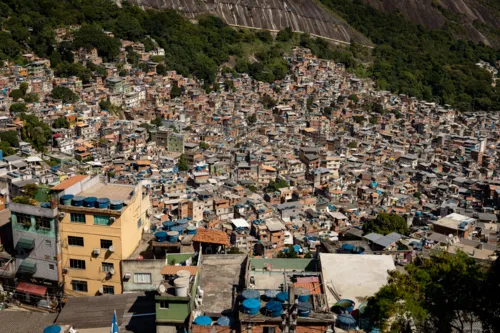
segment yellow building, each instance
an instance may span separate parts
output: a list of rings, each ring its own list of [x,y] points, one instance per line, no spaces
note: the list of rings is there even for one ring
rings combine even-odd
[[[59,207],[62,262],[61,281],[63,281],[66,294],[76,296],[92,296],[102,294],[117,294],[122,293],[122,283],[121,260],[130,257],[138,245],[144,230],[149,230],[149,219],[147,213],[150,206],[149,195],[140,183],[138,186],[100,183],[98,178],[78,178],[75,183],[74,178],[83,176],[74,176],[52,189],[64,191],[59,193],[60,203]]]

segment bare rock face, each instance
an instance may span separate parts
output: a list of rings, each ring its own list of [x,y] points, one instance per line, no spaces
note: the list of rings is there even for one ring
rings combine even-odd
[[[411,20],[428,28],[433,29],[443,28],[451,19],[460,22],[464,32],[463,37],[478,42],[482,42],[494,46],[500,46],[500,36],[497,35],[500,30],[500,6],[497,0],[362,0],[367,4],[377,9],[389,12],[399,12],[406,16]]]
[[[228,24],[237,26],[259,28],[271,30],[278,30],[289,27],[296,32],[305,32],[337,40],[348,42],[354,37],[357,42],[365,43],[369,42],[361,35],[319,6],[312,0],[132,0],[132,2],[144,8],[158,9],[163,8],[175,9],[188,18],[192,18],[207,13],[223,18]]]

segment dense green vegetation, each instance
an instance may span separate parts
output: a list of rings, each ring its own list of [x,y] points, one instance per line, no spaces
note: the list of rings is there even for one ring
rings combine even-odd
[[[390,272],[388,284],[380,289],[375,296],[370,298],[365,314],[374,326],[383,329],[388,332],[425,332],[432,333],[471,332],[475,331],[490,332],[495,332],[495,325],[498,324],[499,304],[495,296],[500,287],[498,280],[499,265],[498,261],[489,269],[464,253],[460,251],[456,254],[438,253],[430,259],[417,260],[416,262],[405,267],[406,273],[395,271]],[[482,330],[477,329],[482,326]]]
[[[379,213],[376,218],[368,221],[363,224],[363,230],[365,233],[369,233],[373,232],[385,235],[390,233],[395,232],[405,235],[409,233],[408,224],[404,218],[396,214]]]
[[[323,4],[342,16],[349,24],[369,38],[377,45],[373,54],[374,62],[370,69],[370,73],[375,79],[379,88],[399,93],[403,93],[430,101],[453,105],[462,110],[500,110],[500,87],[495,88],[491,86],[492,79],[490,74],[475,65],[480,59],[494,64],[500,57],[500,51],[482,45],[478,45],[468,41],[455,39],[452,32],[443,30],[429,30],[408,20],[400,14],[384,13],[364,4],[359,0],[321,0]]]

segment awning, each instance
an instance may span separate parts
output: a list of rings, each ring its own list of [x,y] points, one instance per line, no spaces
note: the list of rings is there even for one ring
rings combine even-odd
[[[41,296],[41,297],[45,296],[46,290],[47,292],[47,287],[42,286],[23,282],[20,282],[16,288],[16,291],[27,293],[34,295]]]
[[[35,245],[35,242],[33,238],[25,237],[20,237],[18,242],[16,245],[16,247],[20,247],[26,249],[30,249],[28,250],[34,249]]]
[[[34,274],[36,271],[36,263],[33,263],[26,260],[24,260],[20,265],[17,272],[19,274]]]

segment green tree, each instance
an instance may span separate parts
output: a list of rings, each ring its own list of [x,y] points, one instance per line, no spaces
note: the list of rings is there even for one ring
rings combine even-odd
[[[92,48],[96,48],[99,55],[110,61],[119,56],[121,44],[117,39],[110,37],[104,33],[103,29],[99,26],[95,24],[83,24],[80,28],[75,34],[73,43],[74,47],[79,48],[83,48],[87,50],[91,50]]]
[[[24,93],[19,89],[15,89],[11,91],[9,96],[15,101],[16,101],[23,98],[24,97]]]
[[[179,159],[178,165],[178,170],[181,171],[187,171],[189,170],[189,166],[187,160],[187,156],[186,158],[185,154],[182,154]]]
[[[276,37],[276,41],[285,42],[286,42],[290,41],[293,37],[293,32],[291,28],[289,27],[286,28],[279,31]]]
[[[462,251],[455,254],[450,254],[443,252],[432,255],[430,259],[417,260],[416,263],[406,266],[406,274],[391,271],[388,284],[380,289],[375,296],[369,299],[367,308],[365,313],[376,326],[383,329],[390,329],[395,332],[403,332],[410,326],[416,326],[418,331],[434,333],[443,332],[470,332],[474,322],[479,323],[478,316],[478,306],[482,306],[480,293],[476,292],[479,286],[483,285],[486,277],[486,269]],[[498,310],[498,302],[495,305]]]
[[[255,124],[257,121],[257,117],[255,113],[254,113],[248,117],[247,120],[250,124]]]
[[[285,188],[289,187],[289,185],[284,179],[280,179],[277,181],[271,180],[268,184],[266,188],[266,191],[269,192],[274,192],[279,191],[280,188]]]
[[[162,117],[158,116],[156,116],[156,118],[150,122],[151,124],[156,126],[158,127],[162,126]]]
[[[383,213],[379,213],[376,218],[368,221],[363,224],[363,229],[364,233],[369,233],[373,232],[385,235],[394,232],[406,235],[409,233],[408,224],[404,218],[396,214]]]
[[[78,101],[79,97],[70,89],[66,87],[61,86],[58,86],[54,87],[51,94],[54,99],[57,99],[62,100],[63,103],[73,103],[77,101]]]
[[[22,82],[19,89],[21,90],[23,96],[26,95],[27,91],[29,87],[28,83],[26,82]]]
[[[353,94],[351,94],[348,99],[354,103],[358,103],[359,101],[359,97],[357,95]]]
[[[9,131],[4,131],[0,132],[0,138],[1,142],[5,142],[9,144],[12,147],[18,147],[19,145],[18,135],[16,131],[11,130]]]
[[[4,141],[0,141],[0,150],[2,150],[3,155],[6,156],[10,156],[15,154],[16,152],[13,148],[9,143]]]
[[[298,257],[297,253],[294,248],[293,245],[291,245],[286,248],[286,251],[280,251],[277,255],[278,258],[287,258],[291,259],[296,258]]]
[[[206,150],[210,148],[210,145],[207,143],[202,141],[199,145],[200,149]]]
[[[26,104],[22,103],[15,103],[10,105],[9,110],[12,113],[22,113],[27,111],[27,109]]]
[[[484,281],[480,286],[478,295],[479,297],[477,304],[479,308],[477,312],[481,321],[484,332],[497,332],[500,327],[500,307],[497,296],[497,293],[500,289],[500,257],[498,257],[489,269],[486,277]]]
[[[181,96],[182,92],[182,90],[178,85],[174,84],[172,84],[170,92],[170,98],[173,99]]]
[[[54,128],[69,128],[70,126],[69,122],[65,117],[62,117],[55,119],[52,126]]]
[[[270,96],[266,94],[262,98],[262,103],[265,109],[270,109],[275,107],[277,103],[275,99],[274,99]]]
[[[353,141],[349,142],[348,146],[347,144],[348,148],[349,148],[353,149],[358,147],[358,143],[356,141]]]
[[[34,199],[38,191],[38,186],[35,184],[26,184],[22,189],[23,193],[27,196]]]

